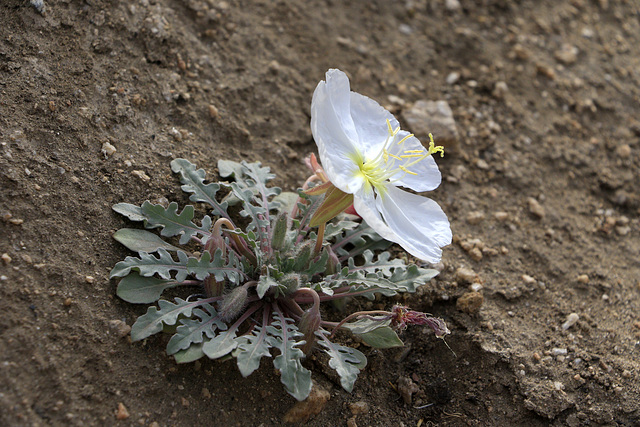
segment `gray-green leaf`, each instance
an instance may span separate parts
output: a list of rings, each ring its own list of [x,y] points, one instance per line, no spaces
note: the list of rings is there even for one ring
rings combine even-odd
[[[180,249],[166,242],[155,234],[145,230],[139,229],[124,228],[117,231],[113,234],[113,238],[131,250],[137,252],[143,252],[152,253],[161,248],[171,251],[176,251]]]
[[[175,325],[179,315],[182,315],[188,318],[191,317],[193,308],[203,304],[199,301],[193,302],[186,301],[179,298],[175,298],[176,304],[165,300],[158,301],[159,311],[157,306],[150,306],[146,314],[138,318],[132,327],[131,333],[132,341],[139,341],[163,330],[163,324],[170,325]]]
[[[150,303],[157,301],[160,297],[164,290],[173,287],[178,286],[182,283],[175,280],[160,279],[153,277],[144,277],[135,273],[131,273],[119,281],[117,288],[117,295],[124,300],[128,302],[137,304]]]
[[[348,392],[351,392],[354,384],[361,369],[365,368],[367,361],[366,356],[359,351],[353,348],[340,345],[329,341],[325,334],[321,332],[315,333],[321,338],[318,342],[324,349],[326,353],[330,356],[329,367],[334,368],[340,377],[342,387]]]
[[[227,330],[227,325],[219,319],[218,315],[214,307],[209,304],[203,304],[202,307],[206,310],[194,309],[191,318],[184,318],[179,320],[182,325],[178,326],[175,333],[168,342],[167,349],[167,354],[171,355],[188,348],[193,344],[203,343],[205,333],[208,338],[214,338],[216,329]],[[203,352],[206,347],[203,346]]]
[[[236,357],[238,367],[243,377],[247,377],[259,367],[260,359],[264,356],[271,357],[269,350],[270,345],[266,338],[266,328],[258,326],[256,326],[253,333],[244,335],[237,339],[238,345],[232,355]]]

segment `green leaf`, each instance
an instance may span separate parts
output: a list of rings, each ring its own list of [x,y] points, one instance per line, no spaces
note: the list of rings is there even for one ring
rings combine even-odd
[[[352,230],[357,227],[360,223],[354,221],[348,220],[340,220],[335,223],[331,222],[327,223],[324,236],[325,240],[329,240],[336,236],[337,236],[345,232],[345,231]]]
[[[140,258],[130,257],[126,257],[124,261],[121,261],[116,264],[110,273],[110,278],[127,276],[133,270],[139,272],[140,275],[146,277],[157,274],[163,279],[171,279],[171,271],[177,272],[175,281],[180,282],[184,281],[188,274],[187,268],[188,256],[181,250],[177,251],[178,261],[174,261],[171,255],[165,249],[161,248],[158,251],[158,259],[153,255],[142,252],[140,254]]]
[[[430,280],[439,274],[438,270],[422,268],[412,264],[406,267],[406,269],[396,269],[389,279],[391,282],[395,283],[398,287],[406,289],[409,292],[415,292],[417,287],[425,284]]]
[[[191,257],[187,261],[187,273],[195,275],[198,280],[203,280],[212,273],[217,281],[221,281],[227,279],[232,283],[237,284],[240,282],[242,271],[240,265],[240,261],[230,252],[228,263],[222,255],[221,249],[216,249],[212,260],[211,255],[208,251],[204,251],[199,259]]]
[[[238,346],[238,341],[236,340],[237,334],[236,335],[237,328],[233,328],[229,330],[221,333],[206,343],[203,348],[204,353],[211,359],[216,359],[228,354]]]
[[[331,368],[335,369],[339,376],[341,384],[344,390],[351,392],[360,370],[366,366],[367,361],[365,355],[359,351],[353,348],[340,345],[332,342],[326,337],[325,333],[319,331],[315,334],[322,338],[318,342],[320,346],[324,347],[324,351],[330,356],[329,365]]]
[[[153,277],[144,277],[135,273],[131,273],[119,281],[117,288],[117,295],[124,300],[130,303],[142,304],[155,302],[160,298],[164,290],[173,287],[178,286],[182,283],[175,280],[160,279]]]
[[[363,342],[372,347],[381,349],[386,348],[400,347],[404,345],[392,328],[388,326],[383,326],[366,333],[357,335],[362,339]]]
[[[161,331],[164,324],[171,326],[176,324],[178,316],[182,315],[188,318],[191,317],[192,309],[203,304],[199,301],[193,302],[186,301],[179,298],[175,298],[176,304],[161,299],[158,303],[159,309],[155,306],[150,307],[145,315],[140,316],[133,325],[131,333],[132,341],[139,341]]]
[[[373,252],[367,249],[363,253],[364,262],[356,267],[354,259],[352,257],[348,259],[348,268],[349,273],[356,272],[362,272],[366,273],[369,272],[376,273],[381,272],[385,277],[389,277],[395,269],[399,268],[403,269],[407,267],[403,260],[399,259],[390,259],[390,252],[383,252],[379,254],[376,261],[373,260],[374,256]]]
[[[284,191],[275,197],[271,200],[271,206],[277,208],[279,212],[284,212],[291,213],[299,198],[298,193],[288,192]]]
[[[148,231],[139,229],[124,228],[117,231],[113,234],[113,238],[131,250],[137,252],[143,252],[152,253],[161,248],[171,251],[176,251],[180,249],[166,242],[155,234]]]
[[[390,319],[384,319],[378,320],[365,318],[357,321],[356,322],[346,323],[342,326],[348,329],[354,334],[361,335],[372,331],[381,327],[385,327],[390,325],[391,321]]]
[[[176,363],[180,364],[189,363],[197,360],[201,358],[205,355],[202,350],[203,342],[198,344],[193,344],[187,349],[176,352],[173,356],[176,361]]]
[[[274,358],[274,366],[281,372],[281,381],[289,394],[300,401],[304,400],[310,393],[312,385],[310,371],[303,367],[301,363],[304,353],[297,346],[301,345],[305,341],[295,341],[303,335],[293,323],[288,323],[293,320],[283,318],[278,315],[274,315],[275,319],[267,328],[269,344],[279,350],[280,354]]]
[[[219,175],[224,178],[232,177],[233,178],[237,176],[242,176],[242,170],[243,168],[241,163],[233,161],[227,160],[222,160],[222,159],[218,161],[218,165]]]
[[[345,257],[354,257],[362,253],[368,249],[374,252],[388,248],[392,244],[380,236],[363,220],[360,225],[354,229],[346,231],[342,236],[336,238],[332,247],[338,256]]]
[[[203,310],[197,308],[193,310],[191,318],[183,318],[178,321],[182,324],[176,328],[176,331],[169,341],[166,350],[168,355],[174,354],[181,350],[185,350],[193,344],[203,343],[204,335],[210,338],[214,338],[216,329],[227,330],[227,325],[219,319],[218,314],[211,304],[202,304]],[[204,345],[202,350],[206,353]]]
[[[203,184],[207,173],[202,169],[196,169],[195,165],[185,159],[176,159],[171,162],[172,172],[180,174],[180,180],[182,184],[181,189],[186,192],[191,193],[190,200],[194,202],[202,202],[206,203],[212,207],[214,215],[230,219],[227,210],[227,203],[224,202],[220,203],[216,200],[216,196],[222,185],[217,183]]]
[[[141,207],[124,203],[117,204],[113,206],[114,211],[122,214],[134,221],[144,221],[145,227],[149,229],[158,228],[162,228],[161,235],[167,237],[181,235],[180,240],[180,244],[184,244],[188,242],[192,236],[199,234],[207,237],[211,235],[210,231],[212,223],[211,217],[207,216],[203,217],[201,226],[197,226],[192,220],[194,216],[194,207],[188,204],[179,215],[177,212],[178,207],[177,203],[173,202],[166,208],[159,204],[155,205],[146,200]]]
[[[269,276],[261,276],[256,287],[256,291],[259,298],[262,299],[266,293],[270,288],[278,286],[278,282]]]
[[[232,355],[236,357],[238,367],[243,377],[246,377],[259,368],[260,360],[263,356],[271,357],[269,349],[271,347],[267,339],[266,331],[265,327],[256,326],[253,332],[242,336],[237,339],[238,344]]]

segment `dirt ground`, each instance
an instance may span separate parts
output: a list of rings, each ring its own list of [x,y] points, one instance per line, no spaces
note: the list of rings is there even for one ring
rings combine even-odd
[[[261,161],[279,175],[276,184],[291,191],[308,175],[301,160],[316,149],[308,127],[312,90],[328,68],[340,68],[350,75],[353,89],[385,104],[399,116],[418,100],[445,100],[451,105],[459,134],[459,147],[438,160],[445,181],[431,196],[442,205],[452,224],[454,244],[444,250],[441,275],[403,302],[446,319],[453,334],[447,340],[455,355],[441,341],[415,327],[402,334],[407,348],[377,351],[361,347],[370,360],[351,394],[344,392],[321,360],[307,360],[317,385],[330,393],[330,401],[307,425],[324,426],[593,425],[640,426],[640,4],[635,0],[409,0],[405,1],[197,0],[3,0],[0,8],[0,215],[0,424],[8,426],[84,425],[279,425],[296,402],[284,390],[271,364],[263,362],[259,372],[244,380],[234,364],[209,361],[180,366],[164,353],[166,337],[157,336],[132,345],[122,321],[129,325],[147,309],[118,299],[108,271],[129,252],[110,237],[116,229],[132,225],[110,209],[113,204],[165,200],[187,202],[168,163],[182,156],[215,175],[217,159]],[[395,388],[406,377],[418,386],[410,404],[403,402]],[[470,282],[481,283],[484,301],[478,313],[468,303]],[[121,402],[130,416],[118,422],[115,415]],[[562,328],[571,312],[579,317],[574,325]],[[107,156],[100,151],[107,142],[118,150]],[[376,302],[388,308],[393,300]]]

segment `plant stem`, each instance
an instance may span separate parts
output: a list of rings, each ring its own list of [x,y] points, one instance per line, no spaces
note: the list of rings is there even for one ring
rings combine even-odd
[[[326,225],[326,223],[322,223],[318,228],[318,231],[316,243],[314,250],[314,254],[315,256],[319,255],[322,248],[324,237]]]

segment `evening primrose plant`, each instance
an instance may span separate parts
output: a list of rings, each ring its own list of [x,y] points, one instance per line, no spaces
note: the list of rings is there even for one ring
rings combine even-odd
[[[370,348],[389,348],[403,345],[397,334],[409,325],[427,325],[440,338],[450,333],[444,321],[397,304],[389,310],[363,311],[348,314],[340,320],[336,304],[321,310],[322,302],[338,303],[352,297],[373,298],[415,291],[438,273],[394,257],[386,250],[393,240],[421,255],[424,260],[435,261],[446,239],[441,211],[430,200],[417,202],[416,196],[397,189],[396,185],[431,189],[438,169],[429,157],[434,148],[418,150],[413,137],[405,136],[387,114],[377,113],[388,127],[386,135],[368,130],[365,122],[351,138],[380,137],[365,147],[344,136],[350,130],[332,130],[332,139],[320,133],[339,125],[346,116],[329,116],[331,108],[322,105],[321,97],[331,100],[332,70],[314,96],[312,125],[323,163],[322,167],[313,155],[306,161],[313,173],[298,193],[283,192],[269,183],[275,176],[259,163],[218,161],[220,182],[206,182],[205,172],[183,158],[171,161],[171,170],[177,174],[191,202],[202,204],[207,210],[195,221],[196,207],[189,204],[180,211],[175,201],[166,206],[146,201],[140,206],[119,202],[112,209],[133,221],[141,221],[146,229],[124,228],[113,234],[115,239],[137,254],[115,264],[110,277],[120,278],[116,294],[129,303],[154,304],[132,325],[132,341],[140,341],[163,330],[171,335],[165,351],[181,364],[207,357],[211,359],[234,359],[241,374],[246,377],[258,369],[262,357],[272,357],[286,391],[300,401],[308,396],[312,386],[311,373],[301,362],[313,351],[326,353],[329,366],[336,370],[343,388],[350,392],[360,371],[367,365],[362,351],[339,343],[337,332],[346,331]],[[417,230],[423,234],[433,230],[440,234],[419,245],[406,235]],[[374,102],[358,95],[358,103],[338,114],[359,111]],[[340,151],[347,160],[333,152],[338,136],[351,144]],[[415,173],[433,180],[429,185],[418,184]],[[356,115],[347,116],[354,124]],[[431,229],[423,223],[433,221]]]

